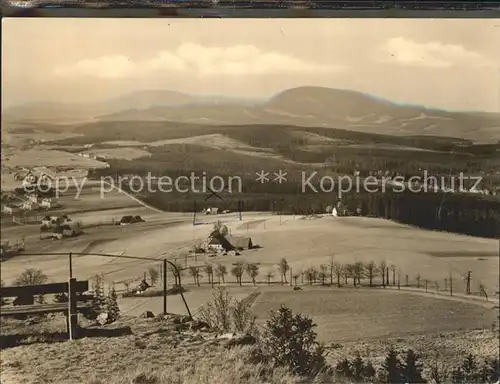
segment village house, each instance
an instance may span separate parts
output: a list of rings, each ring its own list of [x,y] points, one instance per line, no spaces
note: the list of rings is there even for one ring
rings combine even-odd
[[[61,220],[57,217],[55,216],[45,216],[41,221],[41,227],[44,228],[52,228],[58,225],[60,221]]]
[[[81,233],[82,233],[82,230],[79,223],[77,222],[71,221],[67,221],[63,224],[59,225],[54,228],[53,233],[53,237],[58,239],[60,240],[64,237],[71,237],[76,236]]]
[[[216,215],[220,213],[220,209],[216,207],[211,207],[203,209],[202,213],[206,214],[207,215]]]
[[[253,245],[251,238],[247,237],[240,237],[228,235],[224,236],[220,235],[211,235],[208,239],[206,249],[217,252],[227,252],[235,250],[239,250],[252,249]]]

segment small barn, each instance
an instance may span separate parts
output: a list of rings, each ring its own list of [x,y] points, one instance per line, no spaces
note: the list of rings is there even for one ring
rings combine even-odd
[[[216,215],[220,213],[220,209],[216,207],[211,207],[204,209],[203,213],[204,212],[207,215]]]
[[[61,225],[56,226],[53,231],[53,237],[59,239],[59,240],[63,238],[64,237],[71,237],[79,235],[82,231],[82,230],[79,223],[70,221],[65,223]]]
[[[125,215],[127,216],[123,216],[119,222],[116,224],[121,225],[126,225],[140,222],[144,222],[144,220],[139,216]]]
[[[46,216],[42,218],[41,222],[41,226],[44,228],[48,228],[52,226],[57,224],[57,217],[53,216]]]

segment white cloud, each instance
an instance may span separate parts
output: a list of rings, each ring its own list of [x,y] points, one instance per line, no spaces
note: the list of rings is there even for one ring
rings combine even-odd
[[[442,68],[446,68],[458,65],[476,67],[480,67],[497,65],[499,64],[477,52],[469,51],[460,45],[448,44],[444,44],[440,42],[419,43],[402,37],[390,38],[382,48],[383,57],[381,61],[400,65]]]
[[[161,72],[167,74],[171,72],[178,73],[184,72],[198,76],[225,75],[258,75],[288,73],[330,73],[345,69],[337,65],[324,65],[299,59],[290,55],[270,51],[266,52],[252,45],[242,45],[230,47],[207,47],[191,43],[185,43],[173,51],[161,51],[154,57],[140,61],[135,61],[128,57],[120,55],[106,56],[90,60],[84,60],[57,68],[55,74],[61,76],[90,76],[111,79],[133,77],[143,77]]]

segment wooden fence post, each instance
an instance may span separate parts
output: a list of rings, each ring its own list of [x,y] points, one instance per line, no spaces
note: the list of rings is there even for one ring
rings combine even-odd
[[[68,281],[68,334],[70,340],[75,340],[77,337],[77,308],[76,285],[76,279],[71,277]]]

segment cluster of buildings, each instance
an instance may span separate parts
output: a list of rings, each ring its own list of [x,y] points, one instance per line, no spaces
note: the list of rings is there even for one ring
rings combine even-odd
[[[226,214],[230,213],[230,210],[223,210],[217,207],[207,207],[209,208],[204,208],[202,211],[203,214],[210,215]]]
[[[49,210],[52,206],[52,199],[47,197],[42,198],[35,194],[31,194],[27,196],[25,200],[22,200],[18,203],[12,203],[2,204],[2,213],[12,216],[17,212],[21,211],[28,212],[32,211],[36,211],[40,209]]]
[[[71,237],[76,236],[82,233],[81,223],[72,220],[65,214],[58,217],[56,216],[45,216],[41,221],[41,226],[40,228],[42,232],[51,232],[50,238],[51,237],[61,240],[64,237]]]

